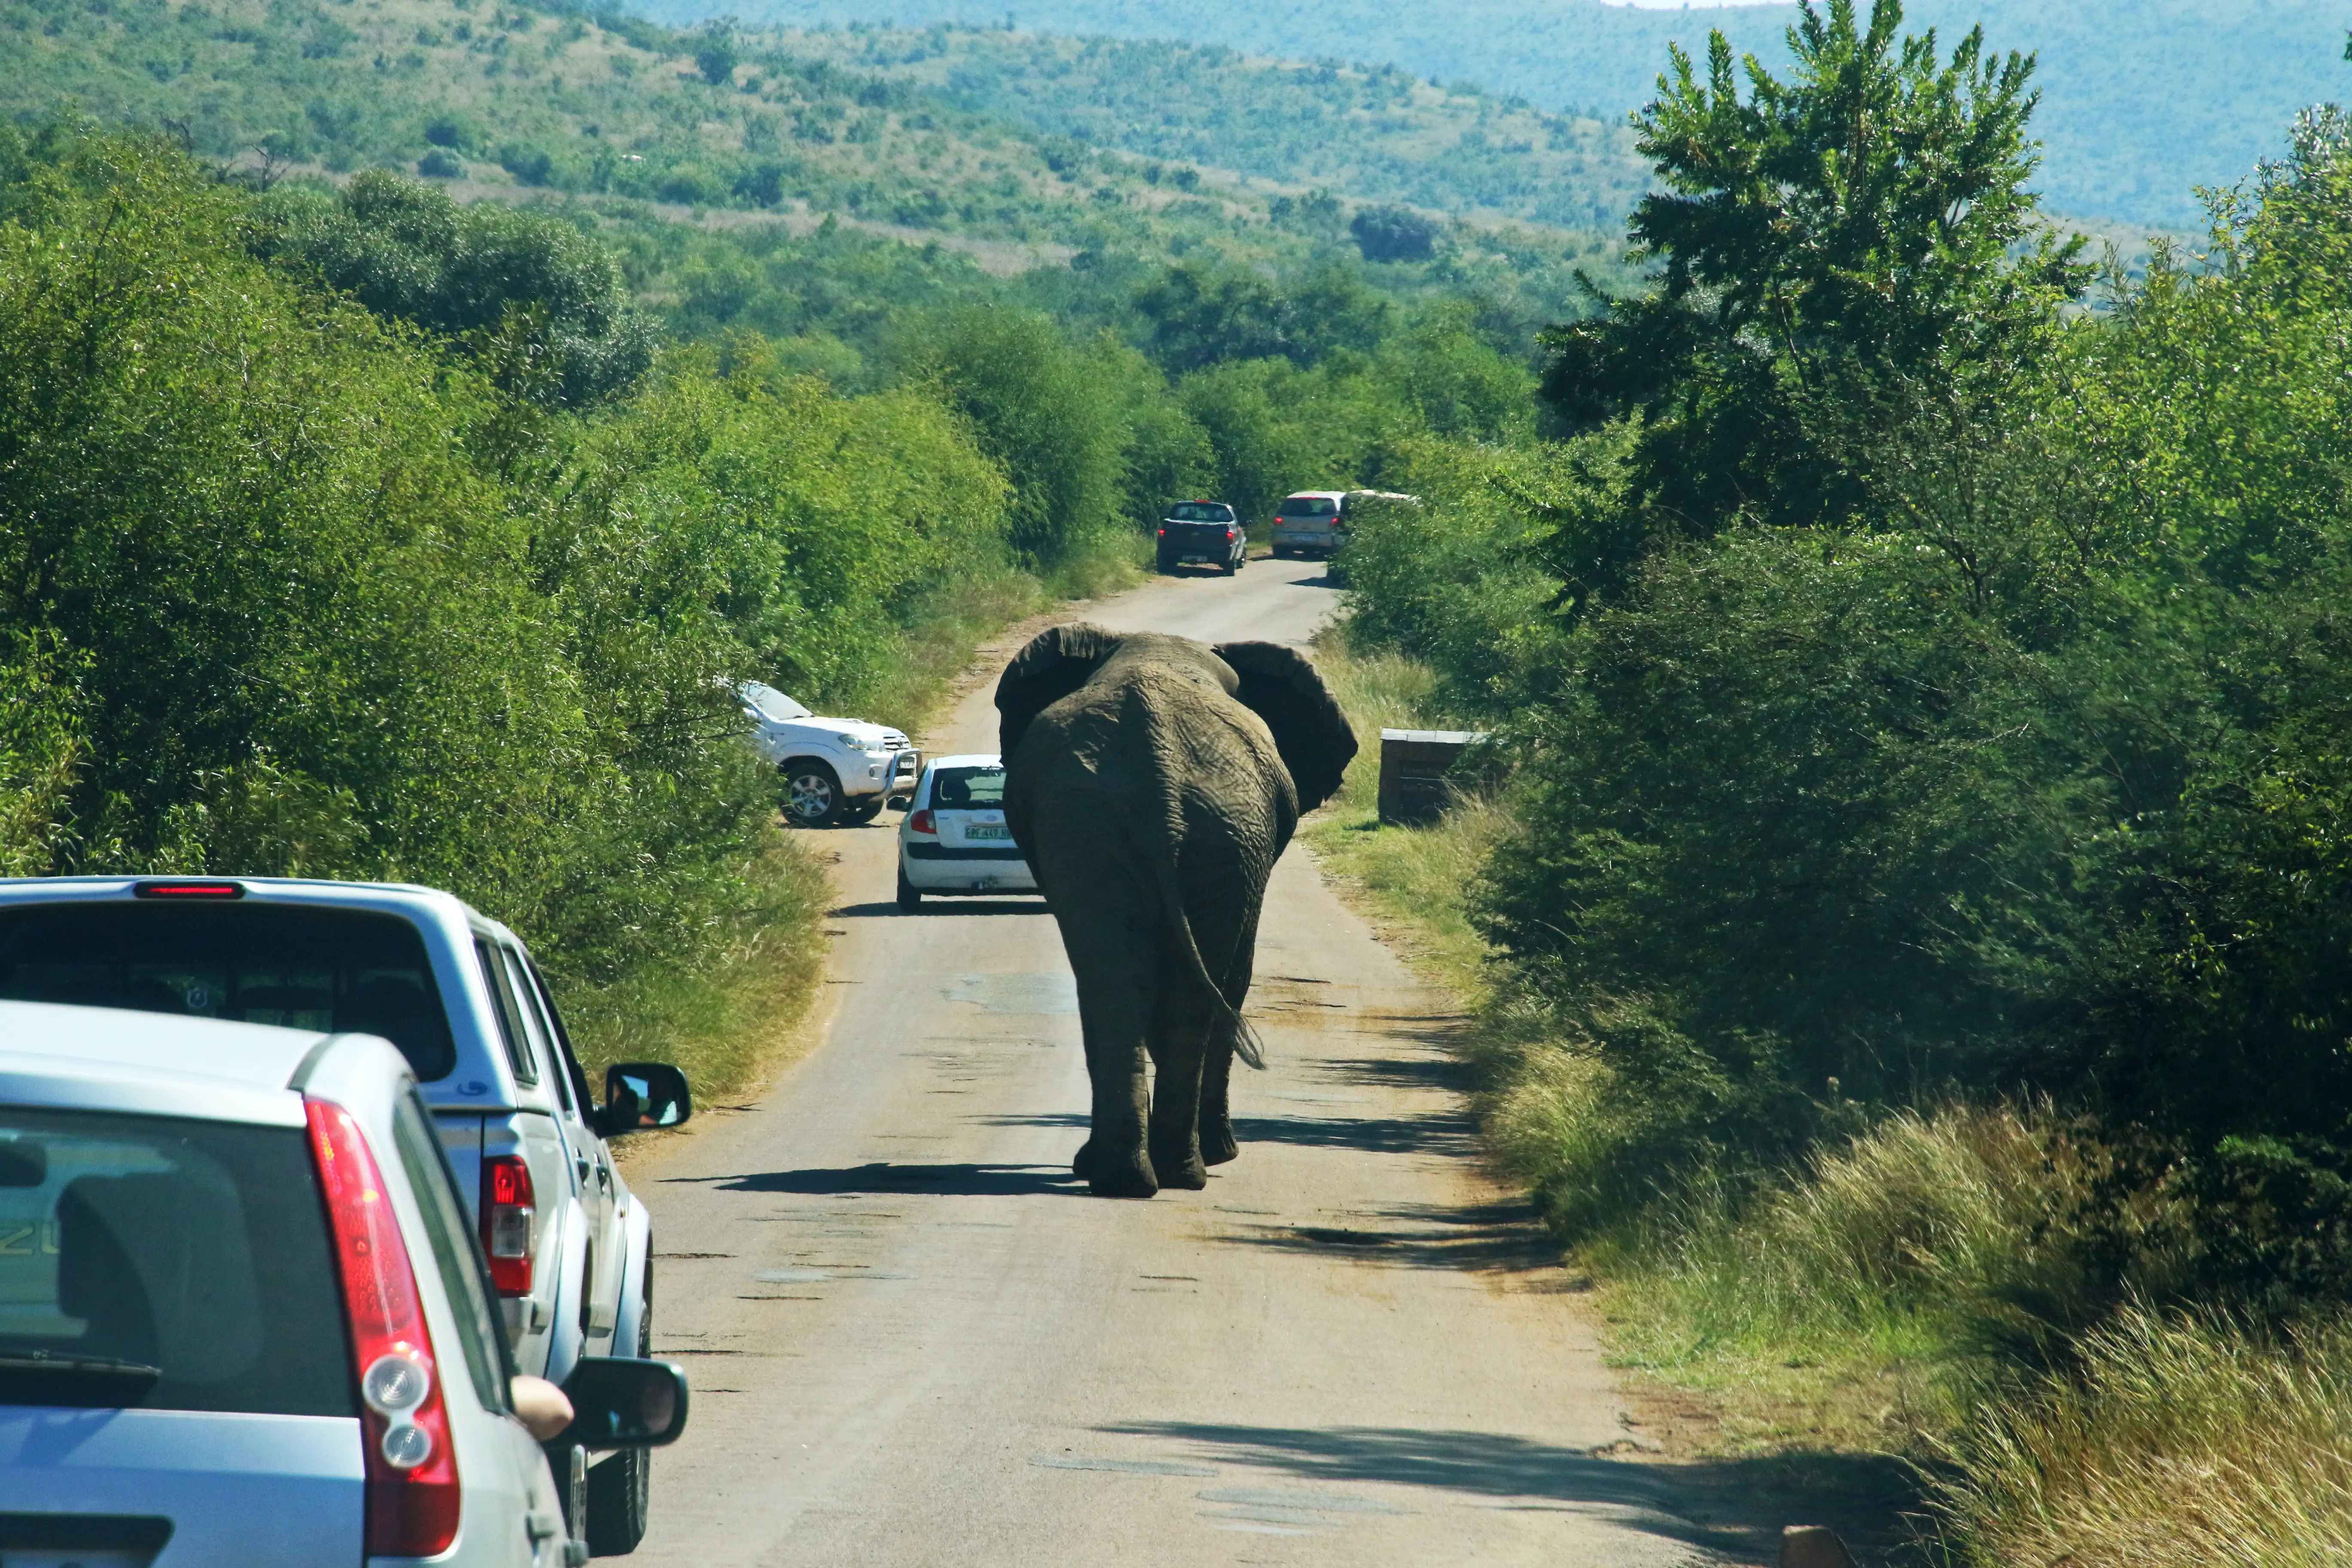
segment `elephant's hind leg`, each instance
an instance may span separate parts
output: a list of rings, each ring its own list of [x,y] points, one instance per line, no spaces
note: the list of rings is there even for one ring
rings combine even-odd
[[[1199,1149],[1203,1164],[1212,1166],[1231,1162],[1238,1156],[1239,1149],[1230,1113],[1229,1083],[1234,1053],[1231,1027],[1221,1027],[1204,1059],[1199,1114]]]
[[[1101,1196],[1150,1197],[1161,1185],[1145,1145],[1145,1121],[1149,1099],[1146,1045],[1158,981],[1153,940],[1158,921],[1148,879],[1129,874],[1102,856],[1051,838],[1038,847],[1037,872],[1059,926],[1077,987],[1082,1032],[1092,1091],[1090,1134],[1073,1161],[1073,1173]]]
[[[1149,1147],[1153,1167],[1163,1186],[1198,1190],[1207,1185],[1206,1163],[1199,1137],[1204,1047],[1217,1029],[1217,1016],[1192,985],[1173,981],[1163,984],[1152,1028],[1155,1071],[1150,1109]]]

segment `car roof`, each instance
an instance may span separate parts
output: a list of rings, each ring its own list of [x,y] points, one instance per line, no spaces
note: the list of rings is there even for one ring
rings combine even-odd
[[[141,883],[199,882],[236,882],[249,890],[294,899],[305,894],[330,894],[337,902],[397,904],[422,899],[443,900],[478,916],[465,901],[446,890],[417,884],[225,875],[193,874],[136,877],[117,876],[86,876],[0,879],[0,902],[17,901],[55,892],[79,898],[124,897]]]
[[[1349,492],[1336,490],[1303,490],[1293,492],[1285,497],[1285,500],[1315,498],[1327,499],[1342,501]]]
[[[998,768],[1003,764],[1001,753],[968,753],[932,758],[928,765],[932,768],[948,767],[968,767]]]
[[[0,1000],[0,1102],[38,1105],[112,1106],[157,1113],[278,1122],[300,1119],[288,1089],[299,1068],[329,1035],[314,1030],[111,1008]]]
[[[427,910],[504,932],[503,927],[445,889],[413,884],[235,876],[191,876],[152,877],[93,876],[28,879],[0,879],[0,906],[46,901],[98,901],[131,898],[142,883],[194,882],[234,882],[243,887],[247,897],[260,902],[306,904],[415,913]]]

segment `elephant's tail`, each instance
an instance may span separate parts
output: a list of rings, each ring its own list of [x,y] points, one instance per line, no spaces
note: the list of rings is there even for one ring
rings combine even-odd
[[[1215,1006],[1233,1022],[1235,1031],[1235,1054],[1249,1068],[1265,1069],[1264,1043],[1251,1024],[1239,1012],[1211,976],[1198,948],[1183,902],[1174,856],[1155,856],[1166,913],[1178,950],[1188,962],[1194,978],[1213,1000]]]

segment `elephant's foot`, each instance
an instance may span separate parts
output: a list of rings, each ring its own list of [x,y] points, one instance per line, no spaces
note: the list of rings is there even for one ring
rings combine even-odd
[[[1208,1184],[1206,1165],[1200,1154],[1192,1151],[1154,1147],[1151,1152],[1151,1163],[1161,1186],[1171,1189],[1202,1190]]]
[[[1095,1146],[1091,1138],[1083,1143],[1073,1158],[1072,1168],[1074,1176],[1080,1180],[1091,1180],[1094,1173],[1095,1164]]]
[[[1091,1141],[1081,1152],[1087,1156],[1086,1178],[1094,1195],[1108,1197],[1149,1198],[1156,1194],[1161,1184],[1147,1154],[1139,1149],[1125,1158],[1104,1152],[1097,1152]]]
[[[1231,1125],[1227,1123],[1219,1127],[1203,1129],[1200,1140],[1202,1163],[1206,1165],[1216,1165],[1233,1161],[1239,1153],[1238,1144]]]

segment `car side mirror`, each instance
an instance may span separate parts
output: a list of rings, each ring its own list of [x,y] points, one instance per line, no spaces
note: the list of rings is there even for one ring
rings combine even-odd
[[[673,1363],[640,1358],[580,1357],[562,1388],[573,1407],[573,1423],[552,1441],[553,1447],[574,1446],[593,1450],[665,1446],[676,1440],[687,1426],[690,1388],[684,1370]]]
[[[676,1127],[687,1121],[692,1114],[690,1092],[686,1076],[673,1065],[651,1062],[623,1062],[607,1068],[604,1108],[600,1116],[600,1131],[608,1136],[651,1129]]]

